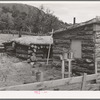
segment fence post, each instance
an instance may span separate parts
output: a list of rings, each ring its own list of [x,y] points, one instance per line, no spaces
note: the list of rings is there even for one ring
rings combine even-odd
[[[95,60],[95,74],[97,74],[97,69],[98,65],[97,67],[98,62],[99,61]]]
[[[84,73],[82,80],[82,90],[85,90],[86,88],[85,89],[86,85],[86,81],[87,73]]]
[[[65,71],[65,67],[64,63],[65,63],[63,59],[62,61],[62,78],[64,78]]]
[[[65,63],[63,55],[60,55],[60,58],[62,62],[62,67],[61,71],[62,75],[62,79],[63,79],[65,75],[64,76],[65,72]]]
[[[68,59],[68,77],[71,77],[72,72],[70,71],[72,71],[71,64],[72,59]]]

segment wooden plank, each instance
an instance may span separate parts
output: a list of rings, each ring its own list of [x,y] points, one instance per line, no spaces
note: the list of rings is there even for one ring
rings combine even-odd
[[[1,88],[0,90],[2,91],[3,90],[37,90],[44,89],[57,86],[65,85],[69,84],[78,83],[82,82],[82,77],[84,76],[78,76],[78,77],[64,78],[65,79],[54,80],[41,82],[33,83],[22,85],[13,86]],[[97,74],[93,74],[91,75],[87,75],[87,77],[86,81],[88,81],[96,79],[98,75]]]
[[[66,90],[68,91],[77,90],[81,90],[81,84],[79,83],[75,83],[77,84],[71,84],[59,86],[48,88],[46,89],[49,90],[64,90],[62,91]]]

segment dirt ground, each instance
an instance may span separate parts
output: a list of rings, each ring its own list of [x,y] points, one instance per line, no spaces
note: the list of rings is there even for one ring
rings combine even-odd
[[[48,65],[50,66],[46,66],[46,64],[42,62],[37,62],[33,67],[32,65],[27,63],[28,62],[15,57],[7,55],[6,53],[0,53],[0,87],[10,86],[15,85],[25,84],[37,82],[36,77],[36,72],[40,71],[41,72],[43,73],[43,81],[51,80],[60,79],[61,77],[61,70],[59,70],[54,67],[53,68],[51,64]]]

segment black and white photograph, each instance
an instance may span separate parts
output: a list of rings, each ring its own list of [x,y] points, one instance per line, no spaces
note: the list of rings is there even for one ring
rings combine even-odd
[[[37,94],[43,93],[47,94],[47,91],[100,91],[100,2],[85,2],[87,1],[82,2],[76,1],[77,2],[71,1],[72,2],[67,1],[53,2],[54,1],[49,2],[41,1],[35,2],[37,1],[23,1],[19,2],[19,1],[14,2],[8,1],[10,2],[0,2],[0,91],[33,91]]]

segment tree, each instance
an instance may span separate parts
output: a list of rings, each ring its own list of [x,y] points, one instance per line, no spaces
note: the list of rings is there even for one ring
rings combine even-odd
[[[6,27],[6,23],[2,21],[0,21],[0,29],[3,33],[3,31]]]
[[[64,23],[61,21],[53,14],[54,12],[47,8],[45,9],[46,8],[42,5],[38,8],[40,9],[35,8],[35,9],[29,6],[28,5],[28,9],[25,13],[25,11],[21,11],[21,9],[19,11],[18,7],[20,6],[16,6],[16,4],[14,4],[11,8],[7,7],[2,7],[0,10],[0,27],[1,25],[0,29],[4,29],[2,30],[6,29],[9,30],[13,29],[19,31],[19,34],[21,34],[21,31],[29,31],[29,33],[38,33],[45,34],[51,31],[52,31],[52,29],[56,30],[62,28],[66,28],[66,25],[69,26],[65,23]],[[23,7],[20,7],[20,9],[21,8]],[[2,23],[4,24],[1,24]]]
[[[11,12],[10,8],[8,7],[3,6],[2,8],[2,12],[5,13]]]
[[[34,24],[34,16],[31,9],[29,7],[29,11],[26,17],[25,22],[25,26],[27,30],[31,33],[32,33],[32,29]]]
[[[9,30],[13,28],[14,24],[12,15],[10,14],[12,13],[2,13],[2,15],[0,17],[0,21],[3,22],[4,22],[3,27],[5,27],[5,29],[7,29],[9,33]]]
[[[35,33],[39,33],[41,30],[41,24],[42,18],[41,20],[42,16],[41,10],[38,9],[36,13],[35,13],[30,9],[28,14],[27,15],[25,22],[26,27],[29,31],[30,33],[34,32]]]
[[[57,29],[57,24],[58,18],[54,16],[52,11],[51,10],[47,8],[46,10],[43,5],[40,6],[41,10],[42,11],[46,13],[44,14],[41,13],[42,16],[41,17],[40,23],[42,24],[40,24],[42,28],[42,32],[44,33],[48,33],[49,32],[53,30],[51,29]]]
[[[16,30],[19,31],[19,38],[21,36],[21,32],[22,30],[25,26],[25,21],[27,14],[24,12],[20,12],[17,17],[14,18],[14,25]]]
[[[12,6],[12,12],[11,10],[12,14],[12,17],[15,18],[20,14],[20,13],[19,9],[18,11],[15,5]]]

